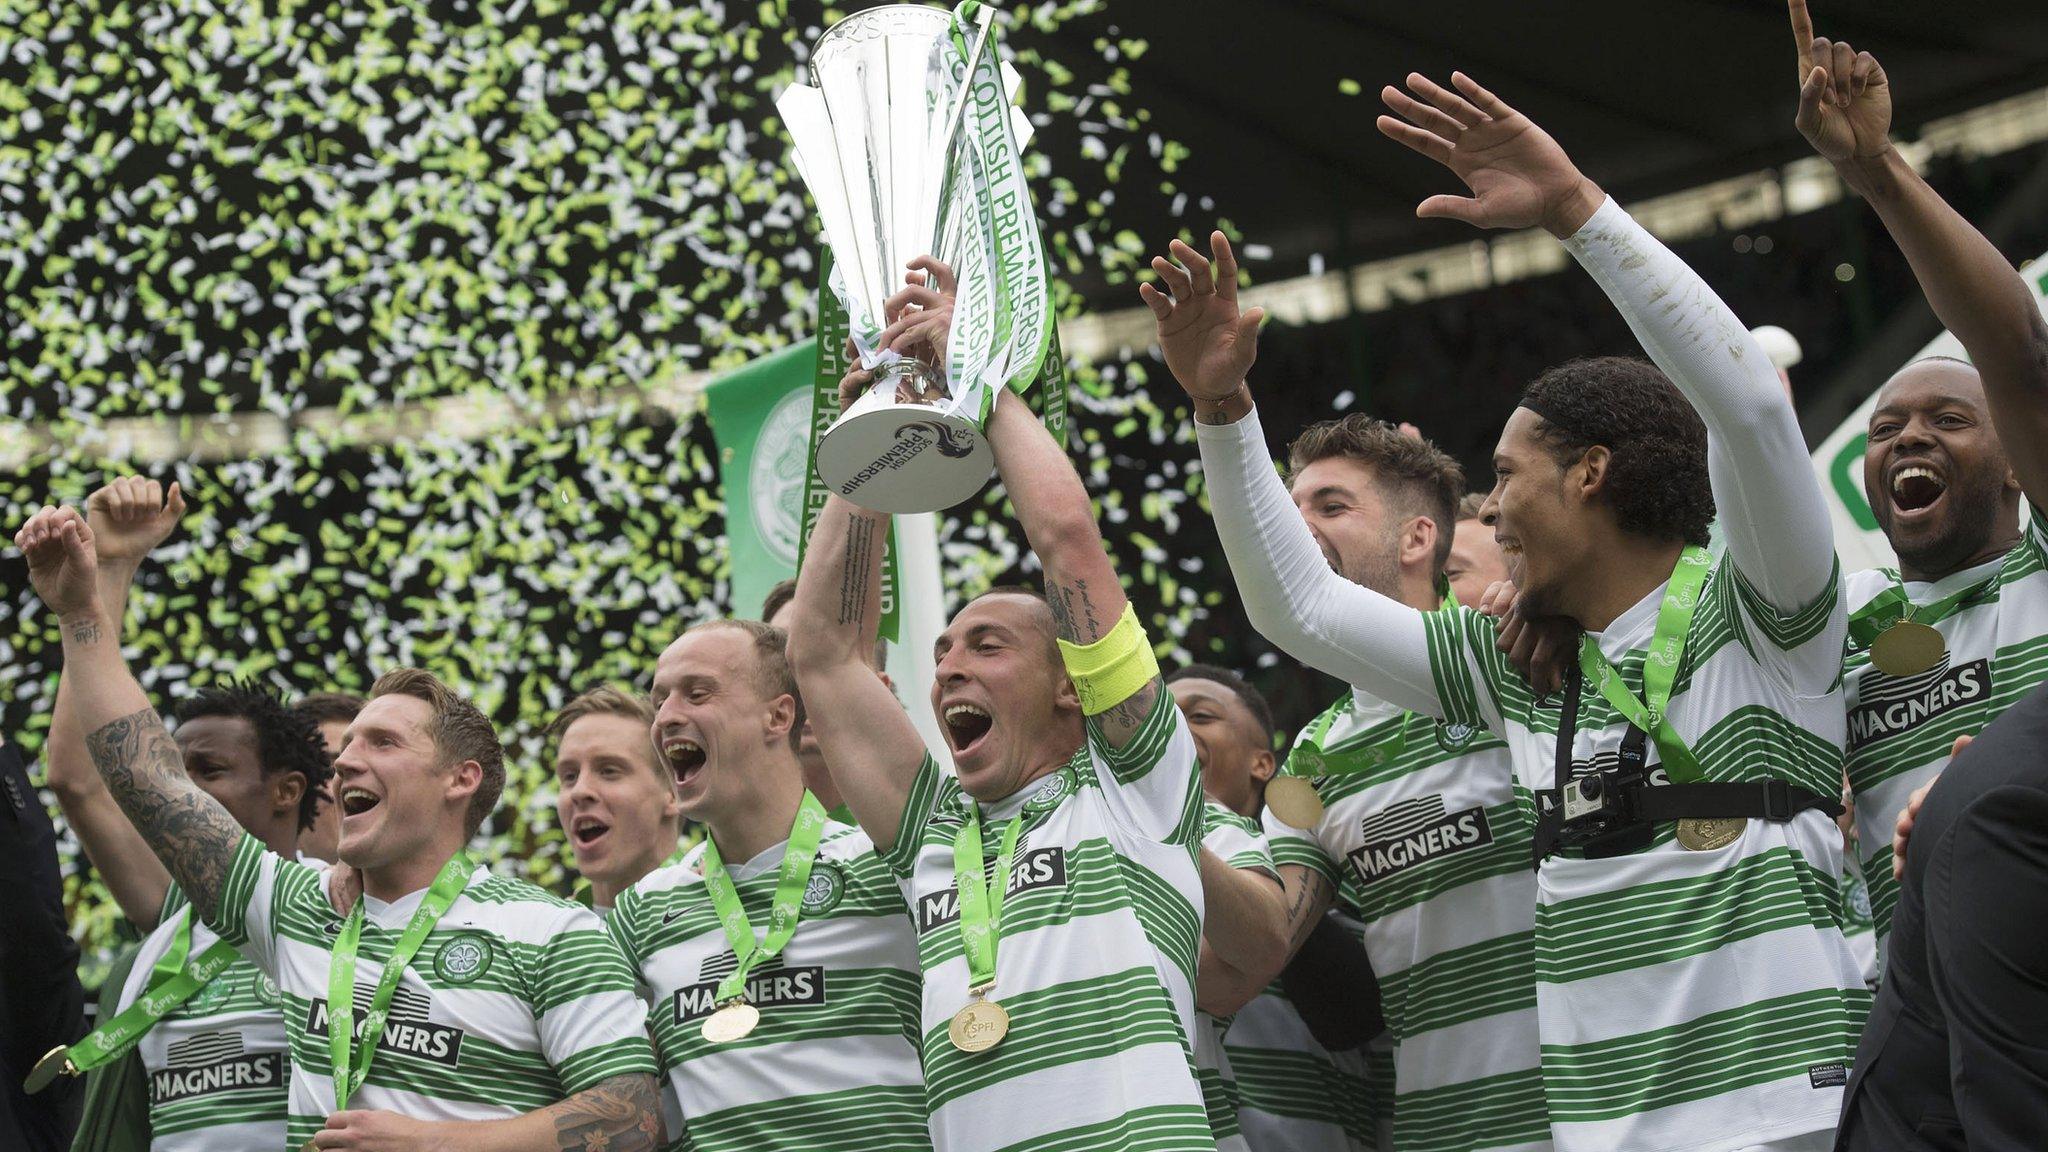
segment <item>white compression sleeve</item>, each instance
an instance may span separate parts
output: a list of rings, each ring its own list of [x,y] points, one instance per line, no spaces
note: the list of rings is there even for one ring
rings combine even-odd
[[[1232,425],[1197,425],[1198,440],[1214,518],[1248,619],[1263,636],[1298,660],[1404,708],[1440,716],[1421,612],[1356,584],[1333,571],[1314,540],[1268,456],[1256,410]]]
[[[1609,198],[1565,246],[1603,288],[1658,368],[1685,394],[1708,428],[1710,480],[1729,557],[1751,586],[1780,613],[1788,616],[1811,605],[1827,586],[1834,564],[1832,527],[1794,411],[1767,356],[1732,311],[1699,276]]]

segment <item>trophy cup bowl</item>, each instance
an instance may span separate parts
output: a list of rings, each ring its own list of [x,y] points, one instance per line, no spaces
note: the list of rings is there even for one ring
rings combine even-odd
[[[977,261],[975,228],[962,222],[978,216],[958,129],[968,111],[966,62],[952,41],[953,16],[943,8],[894,3],[857,12],[834,24],[818,41],[808,66],[811,86],[793,85],[778,98],[778,108],[795,144],[796,163],[810,191],[834,259],[835,285],[863,364],[876,372],[872,386],[821,436],[815,457],[819,477],[831,491],[872,510],[894,513],[935,511],[959,503],[978,491],[993,470],[993,455],[979,426],[989,398],[978,367],[988,360],[993,329],[986,254]],[[951,342],[964,342],[931,362],[873,346],[886,321],[884,301],[903,287],[908,263],[923,254],[945,262],[960,276]],[[1010,106],[1005,96],[999,112],[1009,125]]]

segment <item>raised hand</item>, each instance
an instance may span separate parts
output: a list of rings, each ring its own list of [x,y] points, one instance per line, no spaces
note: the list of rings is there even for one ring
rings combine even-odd
[[[167,492],[159,482],[138,476],[122,477],[93,492],[87,501],[86,508],[98,559],[103,564],[124,563],[137,566],[174,532],[186,508],[177,482],[171,484]]]
[[[878,337],[878,345],[905,355],[913,355],[933,366],[942,365],[945,359],[956,288],[955,274],[950,267],[930,256],[920,256],[909,263],[905,287],[884,301],[884,312],[888,325]]]
[[[1795,126],[1820,155],[1836,163],[1878,157],[1891,148],[1888,133],[1892,110],[1891,96],[1884,70],[1869,52],[1857,52],[1848,44],[1814,37],[1805,0],[1789,0],[1789,10],[1798,58],[1800,97]]]
[[[45,507],[34,513],[15,537],[15,543],[27,558],[31,583],[50,610],[63,619],[90,612],[97,606],[97,567],[92,529],[74,508]]]
[[[1221,231],[1213,231],[1210,239],[1214,265],[1178,238],[1168,245],[1172,260],[1155,256],[1151,265],[1169,291],[1141,283],[1140,296],[1155,314],[1159,344],[1171,373],[1189,395],[1199,401],[1220,401],[1237,393],[1257,355],[1257,332],[1265,312],[1257,306],[1240,313],[1237,296],[1237,265],[1229,241]]]
[[[1387,85],[1381,99],[1400,117],[1383,115],[1375,121],[1382,134],[1450,168],[1474,194],[1468,197],[1435,194],[1418,205],[1417,216],[1458,219],[1482,228],[1522,228],[1541,226],[1562,239],[1578,231],[1604,201],[1604,194],[1575,167],[1563,149],[1544,131],[1464,73],[1452,73],[1453,92],[1414,72],[1405,81],[1415,97]]]

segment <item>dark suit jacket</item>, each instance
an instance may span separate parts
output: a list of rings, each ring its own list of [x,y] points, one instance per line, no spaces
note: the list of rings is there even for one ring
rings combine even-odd
[[[1925,803],[1908,846],[1904,883],[1888,943],[1885,976],[1856,1055],[1837,1150],[1968,1150],[1976,1152],[2048,1148],[2048,687],[2041,687],[2016,702],[1946,769]]]
[[[53,826],[15,748],[0,740],[0,1149],[48,1152],[67,1148],[78,1122],[83,1089],[74,1078],[63,1078],[33,1098],[22,1091],[21,1081],[40,1058],[54,1046],[74,1042],[84,1033],[83,992],[75,975],[79,952],[68,932]]]

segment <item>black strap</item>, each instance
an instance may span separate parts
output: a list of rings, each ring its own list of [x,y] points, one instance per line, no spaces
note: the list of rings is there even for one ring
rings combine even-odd
[[[1576,718],[1582,690],[1582,672],[1575,661],[1569,668],[1565,680],[1565,692],[1557,735],[1553,788],[1536,793],[1537,816],[1532,847],[1532,868],[1537,867],[1554,850],[1562,825],[1560,789],[1571,780],[1574,766],[1572,751],[1576,733]]]
[[[1839,817],[1843,810],[1838,797],[1827,797],[1774,779],[1760,782],[1671,784],[1640,789],[1636,796],[1636,810],[1642,818],[1655,822],[1694,818],[1720,819],[1755,818],[1783,822],[1806,810],[1820,810],[1832,818]]]

